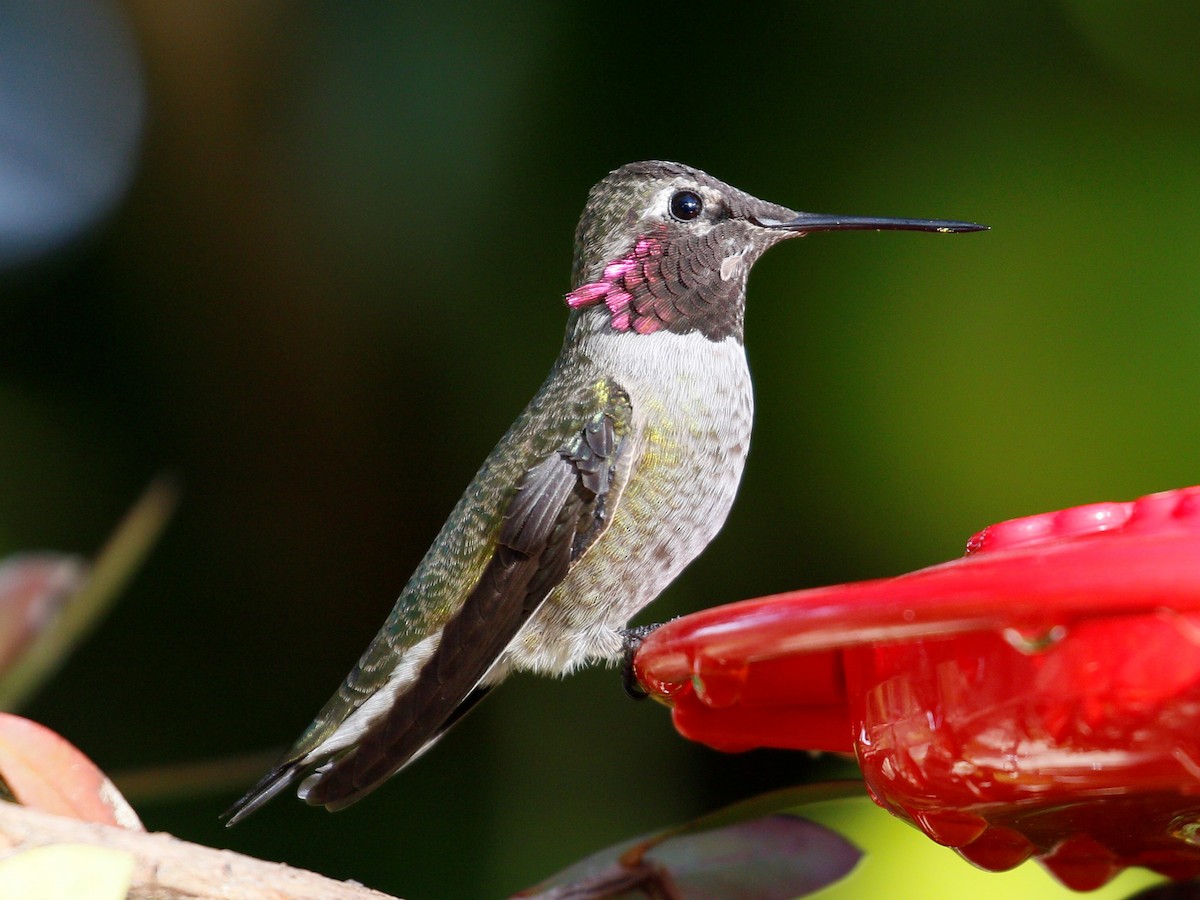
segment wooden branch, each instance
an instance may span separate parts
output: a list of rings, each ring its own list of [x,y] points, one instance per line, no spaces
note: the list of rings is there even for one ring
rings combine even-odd
[[[312,872],[183,841],[164,833],[152,834],[69,819],[0,801],[0,859],[40,846],[69,843],[96,845],[131,853],[136,863],[129,900],[180,898],[200,900],[396,900],[388,895],[352,883],[335,881]]]

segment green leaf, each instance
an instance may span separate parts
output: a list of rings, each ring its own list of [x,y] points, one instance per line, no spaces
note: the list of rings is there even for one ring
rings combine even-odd
[[[156,541],[175,506],[177,492],[172,480],[161,478],[153,482],[119,525],[99,554],[80,588],[63,601],[61,609],[50,624],[36,636],[0,682],[0,710],[11,710],[20,706],[65,660],[71,651],[110,607]]]

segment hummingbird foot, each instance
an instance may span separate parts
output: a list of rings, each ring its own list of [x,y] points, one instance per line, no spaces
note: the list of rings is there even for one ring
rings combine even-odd
[[[623,642],[622,651],[622,685],[625,692],[629,697],[635,700],[645,699],[648,695],[647,691],[640,685],[634,670],[634,656],[646,637],[659,627],[659,623],[620,629]]]

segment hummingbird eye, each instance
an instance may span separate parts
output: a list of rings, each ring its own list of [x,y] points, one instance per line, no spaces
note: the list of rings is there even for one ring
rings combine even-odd
[[[671,198],[669,206],[671,215],[677,219],[684,221],[689,221],[696,218],[701,212],[703,208],[703,202],[700,196],[691,190],[679,190]]]

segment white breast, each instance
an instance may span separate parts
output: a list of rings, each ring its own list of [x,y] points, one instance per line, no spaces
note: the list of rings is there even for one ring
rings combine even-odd
[[[616,379],[630,394],[634,417],[635,461],[608,528],[517,637],[493,677],[500,677],[509,666],[558,674],[595,659],[612,659],[621,653],[620,631],[632,616],[653,599],[703,550],[724,524],[736,493],[749,445],[753,408],[751,384],[742,344],[732,337],[716,343],[698,334],[658,333],[651,335],[601,333],[589,336],[583,349],[600,371]]]

